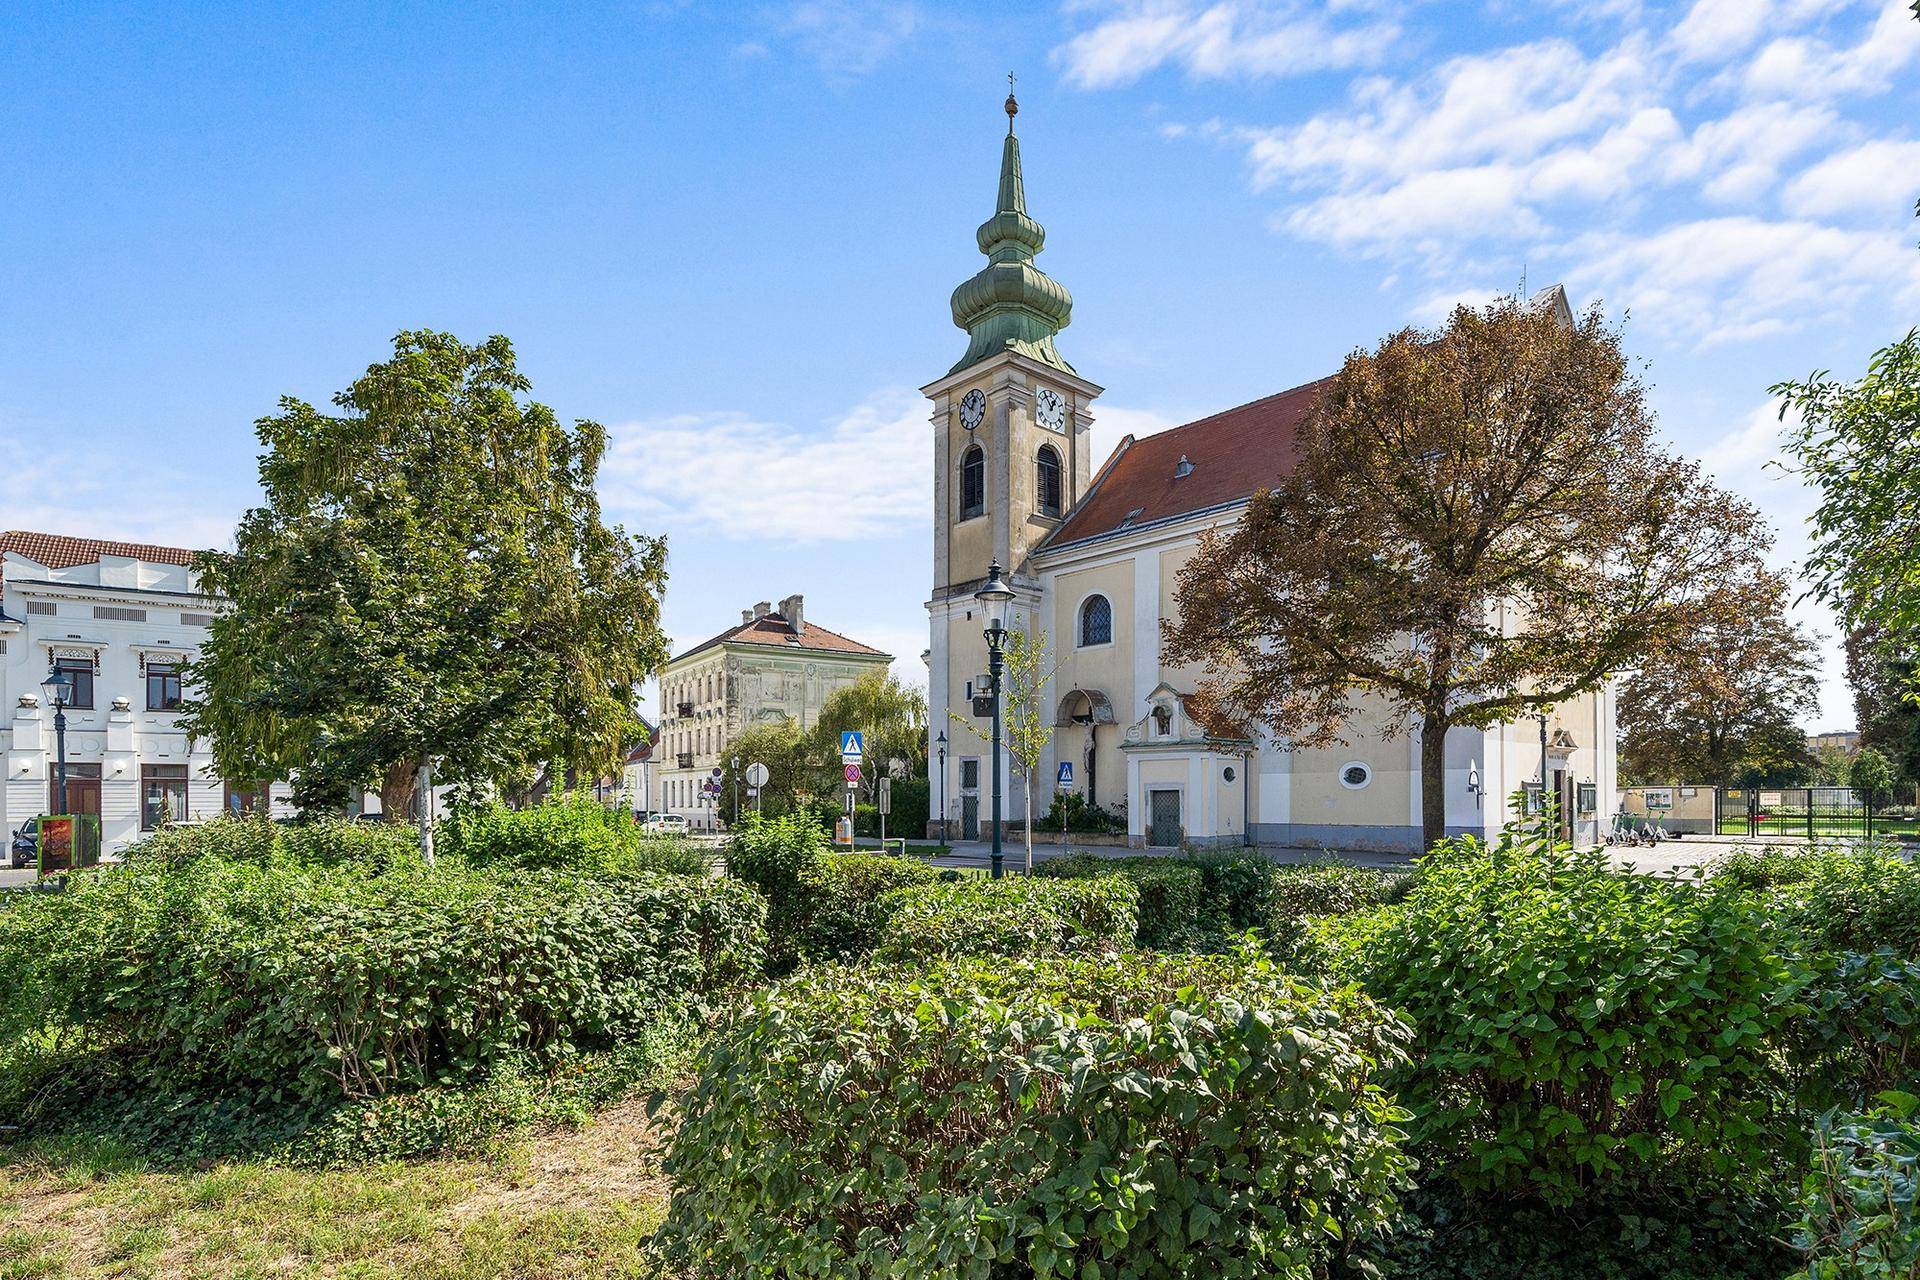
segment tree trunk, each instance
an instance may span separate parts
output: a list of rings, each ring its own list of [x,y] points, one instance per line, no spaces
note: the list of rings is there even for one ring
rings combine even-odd
[[[1026,817],[1025,832],[1025,869],[1028,875],[1032,874],[1034,865],[1033,854],[1033,832],[1036,819],[1033,804],[1033,770],[1028,768],[1024,776]]]
[[[409,811],[415,790],[418,765],[418,761],[408,760],[388,765],[383,774],[380,789],[383,818],[389,822],[405,822],[409,820]]]
[[[1424,717],[1421,728],[1420,765],[1422,828],[1422,853],[1430,851],[1433,845],[1445,837],[1445,792],[1444,788],[1445,746],[1449,722],[1443,714],[1430,712]]]

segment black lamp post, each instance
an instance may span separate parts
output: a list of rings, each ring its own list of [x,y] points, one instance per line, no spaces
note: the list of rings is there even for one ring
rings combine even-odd
[[[739,791],[741,776],[741,758],[735,754],[731,759],[733,805],[731,822],[736,825],[740,822],[740,806]]]
[[[944,788],[948,739],[943,729],[937,736],[936,741],[938,760],[938,780],[937,795],[939,818],[939,839],[942,844],[948,843],[948,833],[944,795]]]
[[[1001,579],[1002,568],[996,559],[991,564],[988,579],[974,597],[981,602],[988,623],[984,633],[989,653],[989,680],[992,702],[991,735],[992,803],[991,875],[994,879],[1003,876],[1002,824],[1001,743],[1002,703],[1001,691],[1004,649],[1007,633],[1004,625],[1007,606],[1016,593]]]
[[[54,725],[56,741],[56,813],[65,815],[68,803],[65,742],[66,722],[64,712],[69,703],[73,682],[71,677],[56,664],[42,684],[54,709]]]
[[[1542,711],[1536,714],[1539,726],[1540,754],[1540,791],[1543,818],[1552,819],[1547,803],[1547,789],[1549,777],[1548,744],[1548,728],[1549,716],[1547,712]]]

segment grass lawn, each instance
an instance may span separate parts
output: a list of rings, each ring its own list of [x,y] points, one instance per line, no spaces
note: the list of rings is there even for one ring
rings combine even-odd
[[[42,1144],[0,1149],[0,1280],[97,1277],[377,1277],[436,1278],[613,1276],[639,1273],[644,1242],[665,1213],[665,1185],[658,1172],[660,1146],[639,1102],[612,1108],[586,1128],[508,1140],[486,1158],[450,1158],[312,1172],[255,1164],[221,1164],[193,1172],[157,1172],[106,1149]]]

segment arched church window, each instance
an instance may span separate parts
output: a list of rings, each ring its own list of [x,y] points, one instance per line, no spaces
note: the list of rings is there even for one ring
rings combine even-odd
[[[985,482],[985,467],[984,452],[978,444],[971,444],[963,454],[960,471],[961,504],[960,519],[967,519],[981,515],[984,510]]]
[[[1112,642],[1112,613],[1109,601],[1102,595],[1095,595],[1088,598],[1081,606],[1079,624],[1079,644],[1083,646],[1104,645]]]
[[[1037,487],[1039,508],[1042,514],[1056,516],[1062,512],[1062,486],[1061,463],[1059,455],[1051,445],[1042,445],[1037,454]]]

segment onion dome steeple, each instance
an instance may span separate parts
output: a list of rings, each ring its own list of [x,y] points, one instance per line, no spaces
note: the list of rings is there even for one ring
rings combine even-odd
[[[1009,349],[1069,373],[1075,372],[1056,350],[1053,337],[1070,322],[1072,300],[1068,290],[1032,264],[1045,242],[1044,228],[1027,214],[1018,140],[1012,124],[1019,107],[1011,91],[1005,103],[1010,125],[1003,146],[996,213],[978,228],[975,239],[989,264],[954,290],[951,301],[954,323],[971,335],[966,353],[949,372],[957,372],[1000,351]]]

